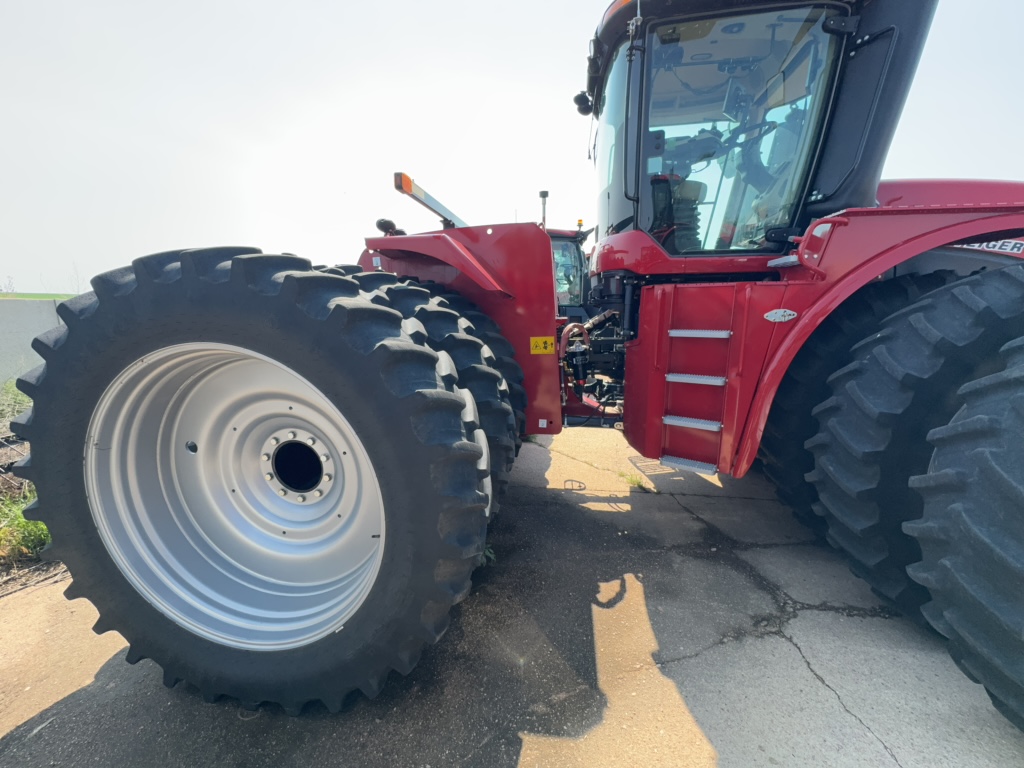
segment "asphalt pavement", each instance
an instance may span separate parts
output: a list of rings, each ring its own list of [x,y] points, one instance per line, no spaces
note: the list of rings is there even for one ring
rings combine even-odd
[[[478,571],[471,595],[456,609],[450,631],[407,678],[394,673],[378,699],[356,698],[338,715],[312,704],[296,719],[270,704],[249,712],[230,699],[206,704],[191,686],[163,687],[159,668],[150,661],[126,665],[124,642],[115,632],[98,637],[89,630],[97,615],[88,602],[63,600],[66,577],[0,597],[0,767],[65,766],[228,766],[240,768],[304,766],[509,766],[840,767],[967,768],[1024,766],[1024,736],[994,711],[984,691],[955,668],[938,636],[898,614],[849,573],[841,557],[796,522],[759,475],[740,480],[680,474],[635,456],[616,430],[577,428],[524,445],[490,542],[497,560]]]

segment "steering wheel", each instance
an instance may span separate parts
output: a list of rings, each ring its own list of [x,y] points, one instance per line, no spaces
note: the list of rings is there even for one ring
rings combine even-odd
[[[766,121],[745,127],[741,126],[731,131],[728,137],[723,142],[724,153],[727,153],[738,147],[756,142],[758,142],[778,128],[778,122],[774,121]],[[747,138],[741,141],[741,136],[746,136]]]

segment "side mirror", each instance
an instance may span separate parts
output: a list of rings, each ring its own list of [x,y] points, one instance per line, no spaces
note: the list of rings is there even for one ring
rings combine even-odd
[[[593,104],[589,96],[585,91],[581,91],[573,99],[579,113],[585,116],[590,116],[593,112]]]

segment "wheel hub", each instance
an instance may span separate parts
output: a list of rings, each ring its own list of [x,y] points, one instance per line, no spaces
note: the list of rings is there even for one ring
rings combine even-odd
[[[292,503],[301,504],[312,503],[324,497],[331,489],[335,480],[331,450],[321,436],[301,427],[294,427],[274,433],[261,447],[259,459],[264,480],[278,496]]]
[[[287,366],[251,351],[227,345],[196,343],[163,348],[137,361],[114,378],[93,412],[85,453],[85,480],[92,516],[109,553],[128,581],[155,607],[189,631],[222,644],[253,650],[278,650],[305,645],[340,629],[366,598],[376,578],[384,547],[384,512],[380,486],[366,450],[351,424],[323,393]]]

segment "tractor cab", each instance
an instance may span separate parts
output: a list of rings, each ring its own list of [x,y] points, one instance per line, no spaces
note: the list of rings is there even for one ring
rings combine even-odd
[[[588,319],[583,307],[589,285],[583,244],[590,232],[583,232],[581,222],[578,230],[546,229],[551,239],[555,280],[556,300],[559,316],[574,319]]]
[[[852,2],[766,3],[744,11],[727,2],[620,2],[610,6],[592,43],[587,90],[575,98],[580,111],[597,117],[595,160],[598,178],[598,238],[635,229],[648,234],[671,257],[750,251],[780,251],[817,216],[846,207],[873,205],[881,164],[891,136],[892,118],[877,112],[901,105],[917,58],[903,54],[905,40],[897,50],[893,28],[878,34],[877,43],[856,35],[864,16],[874,14],[931,16],[931,2],[893,12],[893,4],[867,5]],[[928,26],[898,18],[900,33]],[[896,18],[871,19],[873,31],[879,21],[891,24]]]

